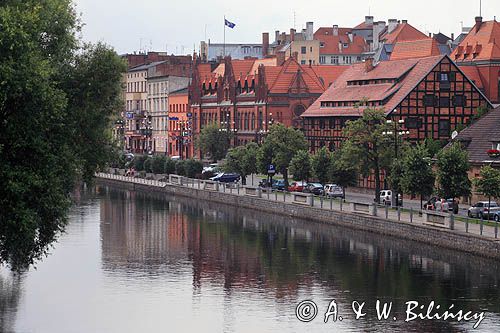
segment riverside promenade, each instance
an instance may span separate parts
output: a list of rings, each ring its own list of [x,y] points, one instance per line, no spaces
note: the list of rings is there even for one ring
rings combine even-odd
[[[421,212],[404,209],[397,210],[384,206],[359,202],[345,202],[340,200],[314,196],[310,194],[264,191],[258,187],[244,186],[237,184],[225,184],[173,175],[156,180],[130,177],[109,173],[98,173],[96,176],[98,184],[110,185],[119,188],[148,192],[161,192],[171,195],[185,197],[252,209],[309,220],[315,222],[346,226],[347,227],[421,242],[462,251],[500,260],[500,245],[498,225],[493,222],[457,217],[448,213],[430,212]]]

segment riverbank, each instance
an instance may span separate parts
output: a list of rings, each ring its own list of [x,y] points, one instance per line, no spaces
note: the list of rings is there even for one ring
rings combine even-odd
[[[401,213],[378,211],[369,207],[367,210],[354,204],[344,208],[339,202],[327,201],[314,204],[314,197],[311,206],[308,202],[300,203],[291,201],[291,197],[265,194],[259,194],[245,188],[227,189],[207,183],[184,179],[177,180],[170,182],[162,182],[154,180],[148,180],[105,174],[98,174],[96,178],[98,184],[107,185],[135,191],[165,193],[172,195],[251,209],[274,214],[304,219],[314,222],[336,225],[378,234],[387,235],[460,251],[498,260],[500,259],[500,241],[494,238],[495,232],[493,227],[485,226],[481,227],[483,236],[474,233],[478,225],[466,225],[458,221],[453,225],[454,231],[448,228],[426,224],[423,217],[413,216],[411,212],[408,220],[408,213]]]

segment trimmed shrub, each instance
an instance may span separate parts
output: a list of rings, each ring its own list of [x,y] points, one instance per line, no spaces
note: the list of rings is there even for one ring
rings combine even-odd
[[[134,167],[136,171],[143,171],[145,167],[144,165],[146,160],[148,159],[148,157],[144,155],[138,155],[140,156],[136,156],[134,160]]]
[[[152,173],[159,174],[163,173],[164,171],[165,166],[166,158],[165,156],[155,156],[152,161]]]
[[[170,158],[166,158],[164,165],[164,170],[162,171],[166,174],[174,174],[176,171],[176,161],[175,161]]]
[[[175,174],[179,175],[180,176],[186,176],[186,161],[184,160],[177,160],[175,166]]]
[[[152,170],[153,164],[153,158],[151,157],[149,157],[145,160],[144,165],[144,169],[147,173],[151,173],[154,171]]]
[[[193,159],[189,159],[185,161],[185,172],[187,177],[192,178],[198,177],[201,175],[203,168],[203,164],[201,161]]]

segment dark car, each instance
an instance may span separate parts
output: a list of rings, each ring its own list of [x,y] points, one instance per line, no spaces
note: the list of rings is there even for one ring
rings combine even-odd
[[[223,183],[227,183],[238,182],[240,179],[241,178],[239,174],[235,173],[220,173],[215,176],[211,178],[210,179],[210,180],[219,182]]]
[[[323,195],[324,191],[324,188],[322,184],[318,183],[308,183],[304,188],[303,192],[306,193],[311,193],[315,195]]]
[[[284,191],[285,189],[285,181],[283,180],[273,180],[273,182],[272,186],[273,190]]]

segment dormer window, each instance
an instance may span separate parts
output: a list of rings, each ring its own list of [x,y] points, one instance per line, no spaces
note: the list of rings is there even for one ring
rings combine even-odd
[[[323,48],[325,46],[324,42],[320,42],[320,48]]]

